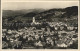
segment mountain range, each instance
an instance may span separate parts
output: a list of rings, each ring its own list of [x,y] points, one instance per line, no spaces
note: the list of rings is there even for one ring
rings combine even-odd
[[[53,9],[55,8],[46,10],[44,9],[33,9],[25,10],[27,9],[21,10],[3,10],[2,15],[3,15],[2,18],[4,19],[8,19],[9,21],[16,20],[19,18],[21,20],[27,20],[25,21],[29,20],[27,21],[32,20],[33,17],[36,17],[37,20],[41,20],[46,19],[48,21],[54,21],[52,20],[56,21],[53,19],[57,19],[58,21],[64,18],[71,19],[75,18],[76,20],[78,17],[78,6],[70,6],[72,7],[62,8],[57,8]]]

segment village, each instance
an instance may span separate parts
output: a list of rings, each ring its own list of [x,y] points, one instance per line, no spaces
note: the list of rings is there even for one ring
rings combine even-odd
[[[1,47],[4,49],[8,49],[6,48],[10,49],[8,48],[13,49],[36,49],[34,48],[40,49],[44,49],[49,48],[47,49],[52,49],[57,48],[55,49],[62,48],[71,48],[69,49],[73,48],[75,49],[78,47],[72,45],[76,45],[78,41],[78,27],[76,26],[71,26],[65,23],[61,22],[46,22],[48,25],[49,26],[45,25],[47,26],[43,25],[44,26],[46,27],[41,27],[39,26],[43,24],[39,22],[36,22],[35,17],[33,17],[31,25],[33,25],[31,27],[27,27],[27,26],[23,28],[16,30],[15,28],[14,30],[8,29],[2,29],[2,42],[3,46]],[[37,26],[39,27],[36,27]]]

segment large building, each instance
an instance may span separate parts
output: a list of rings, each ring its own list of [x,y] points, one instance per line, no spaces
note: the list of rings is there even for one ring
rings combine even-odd
[[[33,17],[31,25],[32,24],[36,24],[34,25],[40,24],[42,23],[36,22],[35,17]]]

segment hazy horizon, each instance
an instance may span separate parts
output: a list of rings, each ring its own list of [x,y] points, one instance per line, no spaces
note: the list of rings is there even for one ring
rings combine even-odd
[[[78,6],[79,5],[78,1],[59,1],[61,2],[57,1],[53,1],[55,2],[3,2],[2,5],[2,10],[21,10],[26,9],[24,10],[33,9],[47,9],[60,8],[64,8],[74,6]]]

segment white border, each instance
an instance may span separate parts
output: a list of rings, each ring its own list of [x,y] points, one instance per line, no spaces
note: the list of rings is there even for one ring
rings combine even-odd
[[[56,51],[79,51],[80,50],[80,44],[79,43],[80,41],[79,39],[80,39],[80,35],[79,35],[80,31],[79,28],[80,28],[79,24],[80,25],[79,22],[80,20],[79,20],[80,18],[79,18],[79,3],[78,3],[78,49],[2,49],[2,5],[1,5],[1,51],[23,51],[23,50],[26,51],[27,50],[27,51],[47,51],[48,50],[48,51],[55,51],[56,50]],[[13,1],[13,2],[56,2],[56,1]],[[1,4],[2,4],[3,1],[1,1]],[[8,1],[8,2],[12,2],[12,1]],[[69,1],[69,2],[73,2],[73,1]],[[7,2],[7,1],[6,1]],[[68,1],[67,1],[68,2]]]

